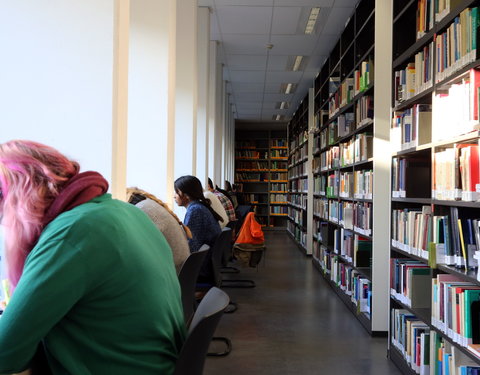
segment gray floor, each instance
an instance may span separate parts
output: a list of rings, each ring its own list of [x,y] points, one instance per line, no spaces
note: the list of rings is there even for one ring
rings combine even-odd
[[[285,233],[279,232],[268,232],[266,236],[267,252],[265,265],[261,264],[258,273],[254,270],[242,271],[241,277],[254,279],[258,286],[253,289],[226,289],[232,299],[240,305],[236,313],[223,315],[215,336],[227,336],[232,340],[233,350],[229,356],[217,358],[208,357],[205,367],[204,375],[238,375],[242,374],[275,375],[331,374],[370,375],[401,374],[386,356],[386,338],[371,338],[352,314],[326,283],[316,269],[312,267],[311,259],[304,256]]]

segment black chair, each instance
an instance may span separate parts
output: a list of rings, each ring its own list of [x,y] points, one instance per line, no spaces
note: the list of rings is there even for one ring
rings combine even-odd
[[[203,245],[198,251],[190,254],[183,264],[181,268],[178,276],[181,288],[181,292],[185,321],[188,324],[194,313],[196,302],[195,298],[196,284],[200,269],[210,248],[208,245]]]
[[[229,302],[229,296],[218,288],[212,287],[202,300],[193,316],[191,323],[188,330],[188,335],[179,355],[174,373],[174,375],[202,375],[206,356],[208,348],[215,330],[222,315]]]

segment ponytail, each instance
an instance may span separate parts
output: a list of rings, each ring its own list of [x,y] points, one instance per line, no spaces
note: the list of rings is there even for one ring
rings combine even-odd
[[[214,217],[216,221],[224,222],[224,220],[211,206],[211,200],[207,198],[202,198],[197,200],[206,207],[207,207]]]

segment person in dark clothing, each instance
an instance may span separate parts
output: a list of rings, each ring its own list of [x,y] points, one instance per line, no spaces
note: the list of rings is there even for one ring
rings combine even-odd
[[[188,240],[191,253],[199,250],[202,245],[207,244],[212,248],[216,239],[221,232],[221,229],[218,221],[223,221],[219,214],[214,211],[211,206],[210,200],[205,198],[203,193],[203,189],[200,181],[194,176],[187,175],[179,178],[174,182],[174,188],[175,192],[174,199],[179,206],[186,207],[187,211],[184,219],[184,223],[190,230],[192,234],[192,238]],[[205,259],[204,263],[200,272],[199,282],[213,281],[213,272],[211,264],[211,253]]]

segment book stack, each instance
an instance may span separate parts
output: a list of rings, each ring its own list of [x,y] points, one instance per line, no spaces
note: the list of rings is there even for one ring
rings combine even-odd
[[[354,198],[359,199],[372,199],[373,193],[373,170],[361,170],[354,172]]]
[[[326,195],[326,193],[327,179],[325,175],[318,175],[314,177],[314,194]]]
[[[395,146],[392,148],[396,151],[405,150],[429,143],[431,142],[432,114],[432,106],[428,104],[415,104],[414,106],[403,111],[395,111],[393,117],[391,133],[391,140]]]
[[[353,165],[355,159],[356,147],[355,149],[356,143],[356,138],[352,138],[346,142],[341,143],[340,146],[340,166],[343,167]]]
[[[373,104],[373,97],[367,95],[362,97],[357,103],[355,110],[356,128],[360,127],[373,119],[373,110],[374,112]]]

